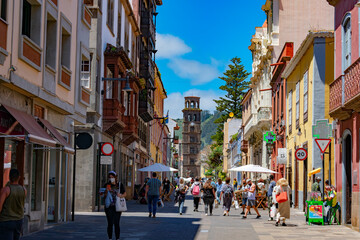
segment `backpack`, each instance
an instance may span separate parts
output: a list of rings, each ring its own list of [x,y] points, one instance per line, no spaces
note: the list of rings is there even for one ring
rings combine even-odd
[[[224,196],[227,197],[225,198],[232,197],[232,188],[229,186],[228,185],[224,192]]]
[[[192,194],[195,195],[199,195],[200,193],[200,187],[197,183],[197,185],[194,185],[194,187],[192,191]]]

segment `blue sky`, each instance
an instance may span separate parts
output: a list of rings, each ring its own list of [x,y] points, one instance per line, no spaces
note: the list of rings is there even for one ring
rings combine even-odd
[[[181,111],[184,107],[183,96],[195,95],[201,97],[200,108],[215,111],[215,103],[211,100],[225,94],[217,88],[224,83],[218,78],[226,70],[231,58],[237,56],[241,58],[247,70],[251,73],[251,53],[248,49],[251,37],[255,32],[255,27],[262,25],[266,17],[261,7],[266,0],[253,0],[249,1],[239,0],[164,0],[163,5],[158,7],[157,26],[157,47],[156,62],[160,70],[164,86],[168,94],[168,99],[165,100],[165,113],[169,110],[171,118],[178,118],[183,116]]]

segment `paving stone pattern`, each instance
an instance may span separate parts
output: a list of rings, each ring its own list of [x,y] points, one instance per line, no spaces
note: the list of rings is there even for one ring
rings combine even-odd
[[[147,206],[138,204],[133,201],[128,202],[128,207],[129,211],[123,214],[121,218],[121,239],[126,240],[138,240],[142,239],[153,240],[169,240],[190,240],[194,239],[199,240],[223,240],[227,239],[266,240],[281,239],[279,240],[296,239],[339,240],[360,239],[360,233],[344,226],[330,225],[331,226],[311,225],[306,225],[303,213],[293,209],[292,208],[291,219],[287,221],[288,226],[284,227],[282,226],[276,227],[274,222],[268,221],[267,211],[259,210],[263,217],[255,220],[256,214],[249,215],[247,219],[241,219],[240,210],[231,209],[230,216],[222,216],[222,208],[214,209],[214,216],[205,216],[204,211],[204,205],[200,204],[199,212],[193,212],[192,201],[191,196],[187,196],[185,204],[185,214],[179,216],[178,209],[173,203],[167,202],[164,208],[159,209],[158,213],[156,218],[148,218]],[[75,222],[49,226],[46,230],[28,235],[22,238],[25,240],[49,240],[72,239],[107,239],[105,213],[78,213],[75,217]]]

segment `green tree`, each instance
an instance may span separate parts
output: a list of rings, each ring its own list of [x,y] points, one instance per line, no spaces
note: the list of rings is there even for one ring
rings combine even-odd
[[[241,64],[241,58],[236,57],[231,60],[231,64],[228,65],[229,69],[225,71],[224,76],[219,78],[224,81],[225,81],[225,85],[220,86],[220,89],[226,92],[224,97],[220,97],[218,100],[214,100],[217,105],[216,110],[222,113],[220,117],[213,122],[218,123],[216,134],[213,135],[212,138],[218,145],[223,145],[223,128],[225,123],[229,117],[229,113],[232,112],[235,118],[242,119],[242,107],[241,102],[249,87],[249,81],[246,80],[250,73],[246,71],[244,65]]]

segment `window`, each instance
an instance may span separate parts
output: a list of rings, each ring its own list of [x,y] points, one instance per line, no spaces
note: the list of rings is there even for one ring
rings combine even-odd
[[[343,25],[343,38],[344,36],[343,43],[343,54],[344,69],[342,70],[346,70],[351,64],[351,21],[350,14],[349,16],[345,18]]]
[[[7,0],[0,0],[0,18],[6,21],[7,19]]]
[[[111,31],[113,31],[114,17],[114,1],[112,0],[108,0],[107,11],[107,24]]]
[[[105,88],[106,93],[105,95],[107,99],[112,99],[113,97],[113,87],[114,81],[106,81],[106,90]],[[112,65],[108,65],[106,69],[107,73],[107,78],[113,78],[113,72],[112,70],[114,66]]]
[[[71,36],[69,32],[64,28],[62,28],[62,32],[61,47],[61,65],[66,67],[66,68],[70,69],[70,65],[71,47]]]
[[[197,121],[197,117],[195,113],[193,116],[193,121]]]
[[[117,36],[117,45],[120,46],[121,46],[121,33],[122,25],[121,16],[121,12],[122,10],[120,6],[119,5],[118,17],[118,21]]]
[[[129,38],[130,38],[129,33],[129,22],[126,16],[125,19],[125,37],[124,48],[127,54],[128,54],[130,50],[129,47],[130,49],[130,45]]]
[[[188,114],[188,121],[191,121],[191,116],[192,115]]]
[[[131,112],[131,94],[127,92],[124,92],[124,101],[125,111],[124,115],[126,116],[130,116],[131,115],[130,110]]]
[[[277,121],[279,121],[280,117],[280,104],[279,106],[280,102],[280,88],[278,87],[276,95],[277,95],[276,100],[277,110],[276,108],[277,116]]]
[[[303,108],[304,118],[304,122],[307,122],[308,118],[308,81],[309,83],[308,78],[309,78],[308,75],[309,75],[307,70],[304,75],[304,83],[303,87],[304,97],[304,104]]]
[[[26,36],[32,40],[34,42],[39,45],[40,45],[41,23],[41,5],[36,2],[38,1],[32,1],[31,4],[28,0],[23,0],[22,19],[22,34]]]
[[[291,133],[292,127],[291,128],[292,124],[292,91],[290,91],[288,95],[288,112],[289,110],[288,117],[289,133]]]
[[[298,81],[296,85],[296,126],[298,129],[299,121],[299,115],[300,103],[299,98],[300,100],[300,81]]]
[[[86,88],[90,88],[90,61],[83,56],[82,56],[81,73],[81,86]]]
[[[190,165],[194,165],[195,163],[195,159],[191,158],[190,159]]]
[[[36,211],[41,210],[41,206],[42,200],[41,202],[42,176],[42,171],[43,171],[42,167],[43,163],[42,161],[44,156],[43,154],[43,150],[39,149],[43,146],[39,145],[34,145],[34,148],[33,153],[31,169],[31,209],[32,211]]]
[[[99,93],[100,93],[100,84],[101,86],[100,79],[100,74],[101,76],[100,69],[100,60],[98,59],[96,59],[96,92]]]
[[[47,14],[47,18],[46,35],[46,55],[45,64],[49,66],[54,70],[56,69],[56,56],[57,50],[56,52],[57,36],[57,23],[55,19],[49,14]]]
[[[190,132],[195,132],[195,127],[193,126],[190,127]]]
[[[195,108],[195,106],[194,102],[191,102],[191,107],[190,105],[191,108]]]
[[[197,151],[196,147],[190,147],[190,153],[193,154],[197,154]]]
[[[190,136],[190,141],[191,143],[195,143],[196,142],[196,138],[192,136]]]

